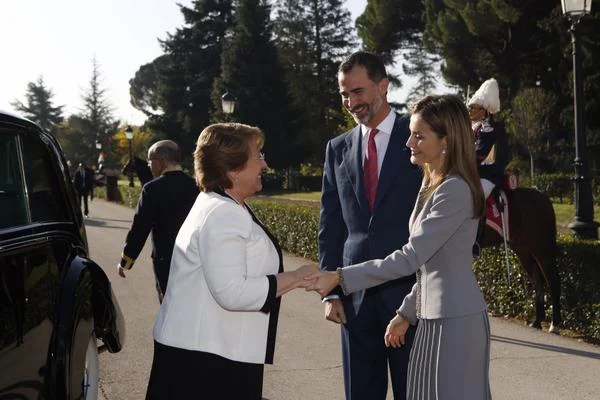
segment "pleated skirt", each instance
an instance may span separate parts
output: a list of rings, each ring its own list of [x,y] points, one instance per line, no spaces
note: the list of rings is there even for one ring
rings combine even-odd
[[[407,400],[491,400],[489,380],[490,341],[490,330],[487,312],[483,312],[462,317],[431,320],[423,319],[419,322],[410,356],[407,380]]]

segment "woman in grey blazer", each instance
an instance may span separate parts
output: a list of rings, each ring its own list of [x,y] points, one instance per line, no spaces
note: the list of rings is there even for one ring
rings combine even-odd
[[[407,399],[479,400],[491,398],[488,379],[489,363],[490,331],[485,303],[472,270],[472,245],[475,239],[479,217],[484,213],[484,197],[478,174],[468,111],[459,97],[454,95],[426,96],[413,106],[410,127],[411,134],[406,144],[411,150],[411,162],[422,167],[424,174],[422,186],[409,223],[410,236],[407,244],[382,260],[372,260],[338,269],[334,272],[319,271],[304,279],[318,279],[308,290],[316,290],[323,296],[339,284],[346,294],[377,285],[390,280],[416,273],[417,281],[388,325],[384,339],[387,346],[398,347],[404,343],[404,335],[409,325],[419,323],[410,356],[407,387]]]

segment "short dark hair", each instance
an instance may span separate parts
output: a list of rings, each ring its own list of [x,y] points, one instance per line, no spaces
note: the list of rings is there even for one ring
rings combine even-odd
[[[232,183],[227,174],[230,171],[234,171],[243,168],[247,163],[251,153],[250,144],[254,140],[261,149],[264,143],[264,134],[259,128],[239,123],[219,123],[210,125],[203,130],[198,139],[196,149],[194,153],[194,165],[196,181],[201,190],[206,192],[231,188]]]
[[[350,71],[356,66],[360,66],[364,67],[370,80],[374,82],[378,82],[387,77],[387,74],[384,63],[380,57],[373,53],[362,51],[357,51],[341,62],[338,69],[338,73],[345,73]]]

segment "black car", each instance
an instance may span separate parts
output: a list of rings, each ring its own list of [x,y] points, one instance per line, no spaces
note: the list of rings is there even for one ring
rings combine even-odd
[[[76,203],[68,168],[57,141],[34,123],[11,114],[0,112],[0,399],[93,399],[97,397],[99,368],[98,351],[118,352],[122,348],[125,334],[124,321],[109,280],[103,270],[89,258],[84,224],[80,209]]]

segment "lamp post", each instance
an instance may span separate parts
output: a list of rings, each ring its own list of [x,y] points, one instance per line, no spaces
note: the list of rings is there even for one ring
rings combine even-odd
[[[130,125],[129,124],[125,130],[125,134],[128,141],[129,155],[129,161],[133,160],[132,147],[133,131]],[[134,181],[133,170],[131,167],[129,170],[129,187],[134,187]]]
[[[591,0],[561,0],[563,13],[568,17],[571,22],[570,30],[572,38],[573,70],[575,149],[574,167],[575,171],[574,183],[575,195],[575,211],[574,220],[567,226],[573,231],[575,236],[585,239],[598,239],[598,225],[593,219],[593,202],[591,185],[587,162],[587,150],[584,117],[584,101],[581,72],[580,47],[578,40],[578,26],[582,17],[591,11]]]
[[[226,90],[222,97],[222,109],[223,113],[227,115],[229,120],[229,116],[234,112],[236,104],[236,100],[234,96]]]

